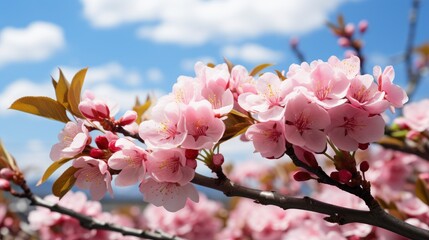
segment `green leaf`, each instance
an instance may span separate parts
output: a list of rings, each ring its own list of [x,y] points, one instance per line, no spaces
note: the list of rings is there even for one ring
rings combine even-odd
[[[50,98],[41,96],[36,97],[32,96],[26,96],[28,97],[23,97],[15,101],[9,108],[12,109],[28,113],[55,120],[66,123],[70,121],[66,113],[66,108],[56,101]]]
[[[56,196],[60,198],[62,198],[73,186],[76,180],[75,176],[74,178],[74,174],[78,169],[79,168],[69,167],[54,183],[52,187],[52,193]]]
[[[422,179],[418,178],[416,182],[416,187],[415,192],[416,190],[416,196],[421,200],[427,205],[429,205],[429,192],[427,184]]]
[[[79,109],[78,108],[81,98],[81,92],[85,77],[86,76],[87,68],[85,68],[76,73],[72,80],[70,87],[68,91],[68,97],[69,109],[72,114],[80,118],[85,118],[81,113]]]
[[[58,102],[64,106],[65,108],[70,110],[69,108],[68,97],[68,93],[70,85],[69,83],[64,76],[60,68],[59,73],[59,79],[55,87],[56,98]]]
[[[44,183],[54,172],[64,164],[74,158],[64,158],[62,159],[61,159],[52,163],[46,170],[42,177],[38,182],[36,186],[38,186]]]
[[[273,66],[273,64],[265,63],[266,64],[261,64],[252,69],[252,70],[249,75],[251,76],[255,76],[264,69],[268,67]]]

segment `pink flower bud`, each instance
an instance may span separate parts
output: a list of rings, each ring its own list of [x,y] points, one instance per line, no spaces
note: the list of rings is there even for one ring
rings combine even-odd
[[[358,25],[359,32],[361,33],[365,33],[367,31],[368,25],[368,21],[366,20],[361,20]]]
[[[293,178],[297,181],[306,181],[312,179],[311,175],[308,172],[304,171],[298,171],[294,173]]]
[[[199,151],[198,150],[190,149],[186,149],[185,152],[185,157],[188,159],[196,159],[199,153]]]
[[[0,179],[0,190],[6,191],[10,191],[11,190],[11,186],[9,181],[5,179],[1,178]]]
[[[108,139],[104,136],[97,136],[95,140],[95,142],[97,146],[99,149],[103,149],[103,150],[108,148],[109,147],[109,143]]]
[[[294,38],[291,38],[289,43],[291,47],[292,48],[296,48],[298,46],[299,40],[297,37],[292,37]]]
[[[121,150],[121,148],[116,146],[116,140],[111,140],[113,141],[110,141],[108,145],[108,149],[113,153],[114,153]]]
[[[308,165],[314,168],[318,167],[318,163],[313,153],[306,151],[304,153],[304,157],[305,161],[309,164]]]
[[[350,23],[348,23],[345,27],[344,31],[345,31],[346,36],[350,37],[351,36],[352,36],[355,30],[355,28],[354,24]]]
[[[337,171],[333,171],[335,172],[331,172],[330,177],[334,180],[339,181],[339,172]]]
[[[111,117],[110,116],[110,111],[107,105],[103,102],[99,100],[94,100],[88,98],[80,102],[78,107],[81,113],[87,118],[91,120],[100,120]]]
[[[124,113],[124,115],[119,120],[119,125],[123,126],[128,125],[134,122],[137,118],[137,113],[135,111],[129,110]]]
[[[359,143],[358,148],[362,150],[366,150],[368,148],[370,144],[368,143]]]
[[[197,161],[194,159],[189,159],[189,157],[186,161],[186,166],[192,168],[192,169],[196,169],[197,165]]]
[[[5,179],[7,180],[11,180],[15,174],[15,172],[9,168],[2,168],[0,171],[0,177]]]
[[[343,183],[345,183],[349,182],[352,177],[352,174],[347,170],[343,169],[339,171],[339,181]]]
[[[213,163],[215,167],[220,167],[224,162],[224,156],[221,154],[214,154],[213,157]]]
[[[344,37],[340,37],[338,40],[338,42],[339,46],[343,47],[347,47],[350,46],[350,42],[348,38]]]
[[[104,157],[104,153],[103,150],[94,148],[95,149],[91,149],[90,152],[89,156],[90,155],[93,158],[98,159],[102,159]]]
[[[368,171],[369,167],[369,163],[366,161],[362,161],[364,162],[361,162],[360,166],[360,170],[361,172],[365,172]]]

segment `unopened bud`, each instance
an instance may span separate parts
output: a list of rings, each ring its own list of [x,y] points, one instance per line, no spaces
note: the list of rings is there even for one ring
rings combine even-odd
[[[365,33],[367,31],[368,25],[368,21],[366,20],[361,20],[358,25],[359,31],[361,33]]]
[[[351,37],[353,34],[355,30],[355,25],[351,23],[348,23],[345,27],[344,32],[345,30],[345,34],[349,37]]]
[[[111,140],[113,141],[110,141],[108,145],[108,149],[113,153],[114,153],[121,150],[121,148],[116,146],[116,140]]]
[[[9,181],[5,179],[1,178],[0,179],[0,190],[6,191],[10,191],[11,190],[11,186]]]
[[[368,143],[359,143],[358,148],[362,150],[366,150],[368,148],[370,144]]]
[[[352,177],[352,174],[347,170],[343,169],[339,171],[339,181],[343,183],[345,183],[349,182]]]
[[[91,149],[89,155],[93,158],[98,159],[102,159],[104,157],[104,153],[103,150],[94,148],[95,149]]]
[[[108,148],[109,147],[109,143],[108,139],[104,136],[97,136],[95,140],[95,142],[97,146],[99,149],[103,149],[103,150]]]
[[[313,153],[306,151],[305,150],[304,155],[303,153],[305,161],[309,164],[308,165],[314,168],[317,168],[318,167],[318,163]]]
[[[306,181],[312,179],[311,175],[307,172],[303,171],[298,171],[294,173],[293,178],[297,181]]]
[[[128,125],[134,122],[137,118],[137,113],[135,111],[129,110],[124,113],[124,115],[119,120],[119,125],[123,126]]]
[[[330,177],[334,180],[339,181],[339,172],[337,171],[333,171],[335,172],[331,172]]]
[[[224,162],[224,156],[221,154],[214,154],[213,157],[213,163],[215,167],[220,167]]]
[[[199,151],[198,150],[190,149],[186,149],[185,152],[185,157],[188,159],[196,159],[199,153]]]
[[[296,48],[298,46],[299,40],[298,38],[294,37],[292,38],[291,38],[289,42],[291,47],[292,48]]]
[[[15,174],[15,172],[9,168],[2,168],[0,171],[0,177],[5,179],[7,180],[11,180]]]
[[[369,163],[366,161],[362,161],[364,162],[361,162],[360,166],[360,170],[361,172],[365,172],[368,171],[369,167]]]
[[[196,169],[197,165],[197,161],[194,159],[188,159],[190,158],[186,159],[186,166],[192,168],[192,169]]]
[[[340,37],[338,40],[338,44],[342,47],[349,47],[350,45],[350,40],[348,38],[344,37]]]

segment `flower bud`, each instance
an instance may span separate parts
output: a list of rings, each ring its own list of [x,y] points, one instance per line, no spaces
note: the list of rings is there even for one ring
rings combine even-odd
[[[108,139],[104,136],[97,136],[95,140],[95,142],[98,148],[101,149],[105,150],[106,149],[109,147],[109,143]]]
[[[352,174],[347,170],[343,169],[339,171],[339,181],[343,183],[345,183],[349,182],[352,177]]]
[[[371,144],[367,143],[359,143],[358,146],[358,148],[362,150],[366,150],[369,146]]]
[[[308,172],[304,171],[298,171],[294,173],[293,178],[297,181],[306,181],[313,178],[311,176]]]
[[[292,48],[296,48],[298,46],[299,40],[298,38],[294,37],[290,39],[289,43],[291,47]]]
[[[338,45],[342,47],[349,47],[350,45],[350,40],[348,38],[344,37],[340,37],[338,40]]]
[[[123,126],[128,125],[134,122],[137,118],[137,113],[135,111],[129,110],[124,113],[124,114],[119,120],[119,125]]]
[[[98,159],[102,159],[104,156],[104,154],[103,150],[94,148],[92,150],[91,148],[89,155],[93,158]]]
[[[121,150],[121,148],[116,146],[116,140],[111,140],[113,141],[110,141],[108,145],[108,149],[113,153],[114,153]]]
[[[15,172],[9,168],[2,168],[0,171],[0,177],[5,179],[7,180],[11,180],[15,174]]]
[[[0,179],[0,190],[6,191],[10,191],[11,190],[11,186],[9,181],[5,179],[1,178]]]
[[[188,159],[196,159],[199,153],[199,151],[198,150],[190,149],[186,149],[185,152],[185,157]]]
[[[348,23],[345,27],[344,29],[345,33],[348,37],[351,37],[353,34],[355,30],[355,25],[351,23]]]
[[[358,25],[359,32],[361,33],[365,33],[367,31],[368,25],[368,21],[366,20],[361,20]]]
[[[213,156],[213,160],[212,160],[215,167],[220,167],[224,162],[224,156],[221,154],[214,154]]]
[[[339,172],[337,171],[333,171],[335,172],[331,172],[330,177],[334,180],[339,181]]]
[[[365,172],[368,171],[369,167],[369,163],[366,161],[362,161],[364,162],[361,162],[360,166],[360,170],[361,172]]]
[[[308,165],[314,168],[318,167],[318,163],[313,153],[306,151],[305,150],[304,155],[303,153],[305,161],[309,164]]]

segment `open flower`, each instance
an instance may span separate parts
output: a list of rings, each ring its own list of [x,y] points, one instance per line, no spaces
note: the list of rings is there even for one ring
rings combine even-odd
[[[89,136],[88,130],[85,126],[83,120],[77,120],[77,122],[68,122],[58,136],[60,142],[54,145],[51,150],[50,157],[54,162],[63,158],[71,158],[77,155],[82,152],[91,139],[90,134]]]

